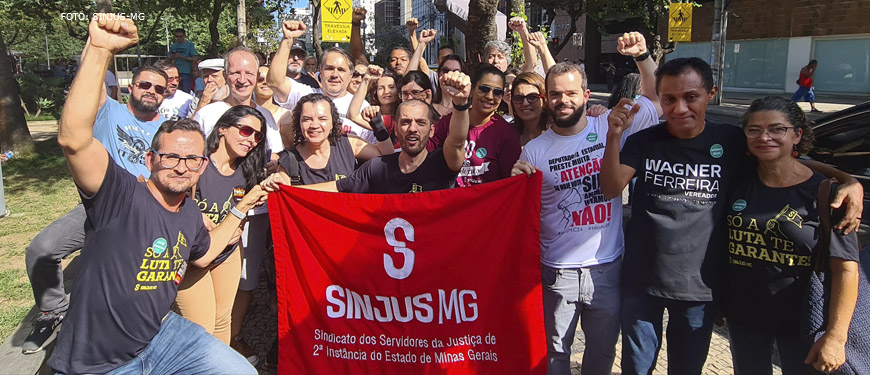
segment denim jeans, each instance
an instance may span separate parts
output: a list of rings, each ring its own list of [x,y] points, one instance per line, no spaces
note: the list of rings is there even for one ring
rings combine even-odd
[[[257,374],[256,369],[243,357],[237,352],[208,333],[200,326],[171,312],[164,321],[158,334],[154,337],[149,345],[135,358],[118,368],[108,373],[114,375],[143,375],[152,374],[156,375],[185,374]]]
[[[713,329],[713,324],[719,310],[714,302],[694,301],[682,301],[652,296],[637,288],[627,288],[623,290],[622,315],[622,366],[623,374],[652,374],[661,347],[664,312],[666,308],[669,314],[667,331],[668,349],[667,357],[669,374],[687,375],[692,374],[701,374],[706,360]]]
[[[817,373],[812,366],[803,363],[812,346],[812,342],[800,339],[797,335],[791,336],[778,336],[757,332],[753,330],[728,321],[727,325],[735,375],[772,375],[772,361],[773,347],[775,342],[779,355],[783,375],[808,375]]]
[[[615,356],[615,346],[619,336],[620,298],[620,286],[622,257],[610,263],[585,268],[565,269],[557,269],[542,265],[542,277],[545,329],[547,337],[548,361],[548,374],[570,374],[570,356],[578,319],[586,339],[581,372],[586,375],[610,374]]]
[[[37,308],[43,312],[64,312],[68,306],[68,301],[63,284],[63,273],[61,261],[75,251],[81,249],[84,244],[85,234],[84,226],[87,218],[83,204],[79,204],[71,211],[42,229],[25,250],[25,262]]]

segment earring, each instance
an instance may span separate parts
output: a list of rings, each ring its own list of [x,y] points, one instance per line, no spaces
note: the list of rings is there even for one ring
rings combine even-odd
[[[799,153],[797,150],[797,149],[796,145],[794,145],[792,153],[792,156],[795,158],[799,157],[800,154]]]

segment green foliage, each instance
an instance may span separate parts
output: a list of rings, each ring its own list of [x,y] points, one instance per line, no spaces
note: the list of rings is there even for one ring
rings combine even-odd
[[[523,66],[525,57],[523,51],[524,46],[522,40],[517,32],[511,32],[510,37],[508,42],[511,46],[511,59],[513,66],[518,67]],[[517,17],[521,17],[524,21],[528,22],[528,18],[525,12],[524,6],[518,10],[510,13],[510,18]]]
[[[403,47],[410,50],[410,43],[407,37],[401,33],[390,33],[388,32],[380,36],[376,39],[374,45],[378,52],[371,59],[371,63],[384,67],[388,66],[389,56],[392,51],[395,47]]]
[[[51,108],[51,113],[56,117],[58,117],[65,101],[66,94],[67,82],[62,78],[42,77],[36,74],[30,73],[25,73],[17,78],[21,91],[21,98],[30,113],[38,112],[43,109]]]

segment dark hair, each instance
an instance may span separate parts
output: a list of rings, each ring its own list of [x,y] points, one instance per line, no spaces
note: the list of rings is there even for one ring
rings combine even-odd
[[[411,99],[406,101],[402,101],[396,109],[395,118],[396,128],[398,126],[400,119],[401,109],[406,106],[421,106],[426,107],[429,112],[429,119],[432,123],[429,125],[433,125],[438,121],[432,121],[434,117],[433,117],[432,113],[433,109],[429,104],[424,101],[417,99]]]
[[[323,52],[319,61],[318,70],[322,70],[323,66],[326,61],[326,56],[330,53],[340,53],[346,60],[348,65],[347,66],[348,70],[350,71],[354,70],[354,67],[356,63],[354,58],[345,50],[339,47],[332,47]]]
[[[222,136],[219,131],[220,128],[228,128],[236,125],[241,118],[248,116],[253,116],[261,122],[261,131],[264,136],[248,154],[244,156],[238,166],[242,171],[246,181],[246,191],[252,188],[265,178],[265,165],[267,158],[266,140],[265,136],[268,126],[265,117],[257,109],[243,105],[238,105],[229,109],[218,119],[213,128],[206,141],[209,156],[218,150]]]
[[[163,70],[153,66],[149,65],[145,65],[138,68],[134,71],[132,78],[131,83],[135,83],[143,72],[151,72],[155,74],[159,75],[164,79],[167,84],[168,82],[168,76]]]
[[[808,65],[818,64],[818,61],[814,59],[813,59],[809,61]]]
[[[460,69],[463,73],[466,73],[466,66],[461,56],[455,54],[451,54],[444,57],[444,58],[438,65],[438,71],[440,71],[447,62],[452,60],[458,62]],[[433,103],[440,103],[442,100],[442,92],[440,89],[436,90],[432,90],[436,92],[433,98]]]
[[[640,91],[640,75],[636,73],[628,73],[615,86],[608,100],[607,108],[612,108],[616,106],[622,98],[634,99]]]
[[[415,83],[425,90],[430,90],[430,92],[434,91],[430,80],[428,75],[418,70],[414,70],[407,73],[400,79],[397,86],[399,90],[407,84],[413,82]]]
[[[369,101],[371,105],[376,105],[380,106],[381,104],[377,95],[377,87],[379,79],[387,77],[392,78],[398,90],[398,80],[393,72],[388,70],[384,70],[382,75],[376,79],[372,79],[369,83],[368,87]]]
[[[541,95],[545,95],[545,83],[543,78],[538,74],[534,72],[524,72],[517,75],[512,84],[511,95],[513,98],[517,86],[522,84],[534,86],[538,89]],[[549,109],[546,103],[542,103],[542,111],[538,125],[542,131],[547,129],[547,125],[550,117]],[[515,128],[521,135],[525,126],[522,119],[517,116],[514,116],[513,124]],[[512,101],[510,104],[513,108],[514,105]],[[515,109],[513,113],[517,113]]]
[[[173,33],[177,33],[180,32],[186,35],[186,33],[185,29],[181,28],[175,28],[177,29],[173,30]]]
[[[301,126],[301,112],[304,104],[309,103],[314,103],[324,101],[328,103],[330,107],[330,114],[332,118],[332,129],[328,137],[330,143],[338,142],[342,134],[342,121],[335,105],[329,97],[319,93],[313,93],[304,96],[298,101],[292,113],[291,123],[294,133],[294,147],[305,142],[306,142]]]
[[[441,50],[448,49],[455,51],[455,48],[450,44],[444,44],[440,46],[439,45],[438,51],[440,52]]]
[[[198,133],[205,142],[205,137],[198,122],[192,119],[182,119],[180,120],[172,120],[163,122],[153,136],[151,146],[151,150],[160,150],[162,145],[161,138],[163,134],[170,133],[177,131],[189,131]],[[207,154],[205,146],[203,150],[203,155]]]
[[[517,76],[521,73],[520,69],[516,68],[509,68],[509,69],[505,71],[505,75],[513,74],[513,75]]]
[[[176,67],[170,60],[166,59],[162,59],[155,62],[154,62],[152,66],[156,68],[164,71],[169,69],[176,68]]]
[[[562,62],[556,64],[550,68],[548,72],[545,81],[545,86],[548,90],[550,78],[566,74],[571,72],[575,72],[580,75],[581,79],[581,89],[585,92],[588,88],[587,76],[584,70],[579,67],[579,65],[569,62]]]
[[[656,79],[656,92],[658,92],[661,80],[663,76],[678,76],[690,70],[692,70],[698,74],[702,80],[707,93],[712,93],[714,85],[712,70],[709,64],[705,61],[697,57],[689,57],[687,58],[678,58],[668,61],[657,69],[655,73]]]
[[[476,87],[478,82],[486,75],[495,75],[501,78],[503,85],[505,81],[505,73],[493,65],[485,63],[483,63],[478,66],[474,72],[471,77],[471,81],[472,87]]]
[[[258,66],[267,66],[267,60],[266,55],[261,52],[254,52],[254,55],[257,56],[258,60]]]
[[[404,51],[407,55],[409,59],[412,55],[412,54],[409,49],[402,46],[396,46],[391,50],[390,55],[391,56],[393,52],[397,51],[398,50]]]
[[[741,118],[741,125],[745,129],[752,114],[761,111],[777,111],[785,115],[787,119],[794,127],[794,131],[802,130],[801,140],[795,147],[798,152],[802,155],[807,154],[812,148],[815,140],[811,124],[804,111],[800,108],[796,102],[777,96],[768,96],[753,101]]]

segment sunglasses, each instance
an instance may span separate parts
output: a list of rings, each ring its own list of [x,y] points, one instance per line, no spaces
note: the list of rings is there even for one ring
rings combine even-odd
[[[239,130],[239,134],[244,138],[250,137],[252,135],[254,136],[254,140],[259,143],[263,138],[263,133],[247,125],[241,125],[237,124],[232,126]]]
[[[265,82],[266,78],[262,76],[258,76],[257,81],[258,83],[262,83]]]
[[[529,94],[524,96],[518,95],[514,95],[511,97],[511,101],[516,104],[522,104],[524,101],[530,104],[534,103],[538,101],[542,98],[543,98],[543,95],[539,94]]]
[[[352,78],[358,78],[363,76],[363,73],[357,72],[358,71],[353,71],[352,76]]]
[[[135,83],[134,83],[139,89],[144,90],[148,90],[152,88],[152,86],[154,87],[154,91],[158,94],[163,94],[166,88],[163,86],[154,84],[150,82],[146,81],[139,81]]]
[[[502,97],[506,91],[502,88],[494,88],[490,86],[486,85],[479,85],[477,88],[481,93],[485,95],[492,91],[494,96],[497,97]]]

